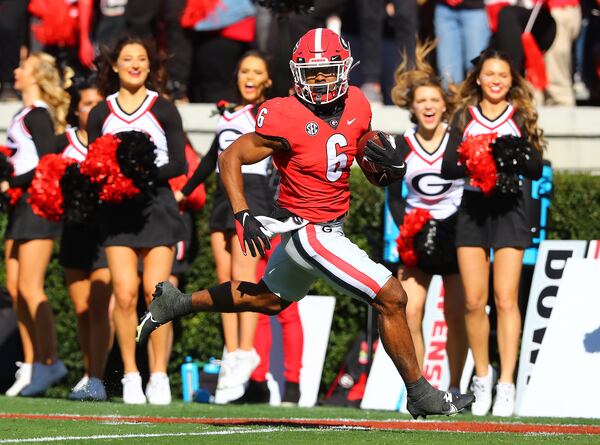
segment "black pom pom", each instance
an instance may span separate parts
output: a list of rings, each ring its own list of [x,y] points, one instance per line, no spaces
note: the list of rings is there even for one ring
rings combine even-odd
[[[525,171],[525,163],[530,159],[532,148],[526,138],[509,135],[505,135],[497,138],[491,146],[496,163],[497,169],[496,192],[501,194],[510,195],[515,195],[520,193],[523,184],[522,175]]]
[[[142,195],[149,195],[153,193],[156,187],[158,169],[155,163],[156,155],[155,151],[156,147],[147,134],[136,131],[120,132],[116,135],[121,141],[117,150],[117,160],[122,173],[131,179],[136,187],[141,191]]]
[[[418,260],[419,267],[428,268],[435,268],[450,263],[454,261],[455,255],[454,233],[452,227],[443,220],[430,219],[415,236],[413,241]]]
[[[310,13],[314,8],[314,0],[257,0],[258,5],[268,9],[275,13],[287,13],[291,12],[302,13]]]
[[[100,185],[91,182],[88,176],[82,174],[79,168],[79,164],[72,164],[67,167],[63,176],[60,181],[61,189],[64,201],[63,206],[64,210],[63,217],[64,224],[81,224],[91,221],[94,217],[100,201],[99,197]]]
[[[7,212],[9,208],[10,197],[9,197],[7,193],[1,192],[0,193],[0,212]]]
[[[4,181],[8,180],[11,176],[13,172],[13,167],[8,157],[2,153],[0,153],[0,181]]]

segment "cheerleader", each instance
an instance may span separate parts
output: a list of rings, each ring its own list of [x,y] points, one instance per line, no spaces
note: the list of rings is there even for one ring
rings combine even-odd
[[[531,180],[541,177],[543,137],[537,123],[537,115],[530,90],[522,76],[517,73],[507,55],[495,50],[486,50],[480,56],[473,71],[468,75],[460,89],[463,105],[453,119],[453,129],[460,138],[496,132],[497,136],[511,135],[525,137],[533,148],[523,173],[526,178],[519,193],[510,195],[497,193],[488,198],[478,189],[466,183],[459,211],[456,239],[458,263],[466,298],[466,324],[468,340],[475,362],[475,373],[471,386],[477,401],[472,405],[472,413],[479,416],[487,414],[492,404],[492,391],[495,379],[495,372],[489,362],[488,344],[490,329],[489,319],[485,309],[488,299],[488,288],[490,269],[490,249],[494,250],[493,273],[494,302],[497,314],[497,330],[500,370],[493,410],[495,416],[509,416],[513,415],[515,394],[514,377],[520,336],[521,320],[518,304],[518,293],[524,249],[531,244],[533,222],[528,219],[527,207],[530,203]],[[456,146],[444,154],[442,176],[451,179],[466,176],[466,167],[459,162]]]
[[[467,352],[467,344],[464,319],[464,294],[458,271],[454,241],[456,214],[462,196],[463,180],[446,180],[441,177],[441,168],[444,152],[461,141],[451,138],[447,121],[454,111],[455,101],[442,87],[441,80],[426,61],[426,57],[434,48],[434,44],[417,45],[416,54],[416,68],[408,71],[406,61],[396,69],[395,82],[391,95],[395,104],[410,111],[411,121],[417,125],[396,138],[396,145],[405,155],[407,170],[404,180],[408,193],[406,197],[402,197],[402,183],[398,182],[389,186],[388,191],[390,209],[395,222],[401,226],[407,213],[420,209],[427,210],[438,223],[438,234],[445,233],[447,237],[438,237],[434,251],[430,258],[418,258],[416,265],[404,264],[401,259],[398,274],[400,280],[409,297],[407,307],[407,320],[411,333],[419,365],[423,369],[425,349],[422,331],[422,325],[426,296],[433,275],[442,275],[444,287],[444,316],[448,326],[446,346],[450,370],[450,392],[459,393],[460,379]]]
[[[83,357],[84,375],[75,386],[69,396],[70,400],[106,400],[106,392],[102,379],[112,337],[108,310],[111,293],[110,276],[105,254],[100,242],[99,227],[92,221],[80,224],[64,224],[61,236],[59,262],[64,269],[66,285],[75,310],[77,321],[78,338]],[[69,128],[65,133],[57,137],[57,146],[62,148],[62,156],[82,162],[87,155],[87,123],[89,114],[92,108],[103,99],[96,86],[85,81],[77,85],[72,98],[73,117],[77,119],[78,126]]]
[[[64,91],[60,74],[53,57],[43,53],[32,53],[15,71],[15,89],[21,92],[24,106],[14,117],[7,131],[7,145],[14,153],[11,158],[15,175],[7,182],[0,183],[0,189],[4,192],[10,187],[17,187],[23,190],[21,198],[9,212],[5,236],[6,286],[14,302],[24,354],[24,361],[17,372],[16,380],[6,394],[10,396],[31,396],[43,393],[46,389],[66,375],[67,371],[62,361],[56,358],[56,335],[53,314],[44,289],[45,274],[51,257],[54,241],[60,232],[60,225],[37,216],[27,202],[29,195],[27,191],[40,157],[55,150],[55,131],[64,131],[70,96]]]
[[[122,38],[100,66],[99,83],[102,94],[112,93],[92,110],[88,124],[88,137],[90,143],[103,134],[116,134],[126,131],[141,131],[149,134],[156,147],[156,164],[158,168],[158,187],[153,197],[146,200],[132,200],[120,205],[105,205],[101,212],[102,234],[115,297],[114,321],[124,367],[123,388],[123,401],[128,404],[140,404],[148,402],[152,404],[169,404],[171,395],[167,371],[172,333],[172,325],[157,331],[152,338],[151,376],[144,395],[141,379],[135,359],[135,340],[137,320],[136,307],[138,291],[138,255],[143,265],[142,283],[146,300],[150,302],[155,283],[169,278],[173,261],[175,244],[182,239],[185,232],[176,202],[167,180],[185,173],[185,138],[179,113],[173,104],[152,89],[161,78],[161,68],[150,44],[137,38]]]
[[[218,157],[230,144],[243,134],[253,132],[255,128],[255,114],[258,107],[264,100],[272,83],[267,59],[257,51],[250,51],[241,58],[236,69],[236,82],[240,105],[233,107],[225,107],[217,124],[216,134],[210,149],[191,178],[181,192],[176,192],[176,199],[183,200],[216,169],[217,175],[217,186],[213,199],[213,206],[209,223],[211,234],[211,245],[216,264],[218,282],[223,283],[231,280],[256,281],[256,269],[259,258],[243,254],[236,236],[233,213],[223,185],[219,178]],[[221,313],[226,351],[218,382],[219,388],[236,387],[247,381],[260,359],[254,348],[254,337],[258,318],[258,314],[250,312],[238,313]],[[269,158],[255,164],[242,167],[246,198],[253,213],[263,215],[269,214],[273,204],[273,194],[268,185],[267,172],[269,165]]]

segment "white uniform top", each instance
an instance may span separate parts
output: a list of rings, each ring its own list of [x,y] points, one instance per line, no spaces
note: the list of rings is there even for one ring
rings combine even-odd
[[[13,118],[7,130],[7,147],[15,151],[13,155],[10,159],[12,163],[15,176],[20,175],[30,171],[38,165],[39,159],[38,153],[32,137],[25,125],[24,120],[28,113],[37,107],[42,107],[48,109],[48,105],[44,102],[40,100],[34,102],[31,106],[26,107],[19,111]]]
[[[522,136],[520,128],[516,123],[513,118],[515,111],[514,107],[509,104],[504,112],[494,120],[492,121],[486,118],[476,106],[469,106],[469,113],[471,117],[463,132],[463,139],[470,136],[493,133],[497,133],[498,136],[513,135],[518,137]]]
[[[218,139],[218,156],[243,134],[254,132],[256,124],[252,110],[255,105],[249,104],[236,111],[230,111],[226,110],[220,117],[217,123],[216,130],[216,136]],[[254,164],[242,166],[242,174],[256,174],[266,176],[269,165],[269,157]],[[219,167],[217,162],[216,172],[219,173]]]
[[[492,122],[483,115],[477,106],[469,106],[468,110],[471,117],[463,132],[463,140],[469,136],[474,136],[484,134],[497,133],[498,136],[512,135],[518,137],[522,136],[521,130],[513,118],[515,111],[514,107],[509,104],[504,112],[494,120]],[[465,189],[472,191],[481,191],[480,187],[475,187],[466,182]]]
[[[409,129],[404,133],[404,137],[410,149],[410,153],[406,156],[406,173],[404,179],[408,192],[406,199],[406,212],[416,207],[426,209],[431,213],[434,219],[446,219],[457,211],[461,201],[464,183],[463,179],[451,180],[442,178],[441,171],[443,156],[448,143],[450,134],[446,132],[438,148],[432,153],[427,152],[420,144],[416,137],[415,129]]]
[[[156,157],[155,163],[157,167],[161,167],[169,162],[167,142],[165,132],[158,120],[150,110],[158,97],[158,93],[147,89],[147,95],[145,99],[138,109],[134,113],[130,114],[123,111],[118,104],[117,98],[118,92],[107,97],[106,100],[110,113],[103,122],[102,127],[102,134],[110,133],[115,135],[121,132],[130,131],[139,131],[147,134],[156,147],[155,151]]]
[[[77,136],[77,128],[73,127],[66,130],[66,136],[69,143],[64,149],[62,153],[62,157],[75,159],[76,161],[81,162],[85,159],[88,151],[87,147],[81,143]]]

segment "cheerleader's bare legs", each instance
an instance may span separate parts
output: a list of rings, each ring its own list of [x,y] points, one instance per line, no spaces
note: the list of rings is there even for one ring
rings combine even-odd
[[[34,360],[33,329],[33,322],[25,301],[18,293],[18,282],[19,264],[14,240],[5,240],[6,287],[13,303],[13,309],[17,319],[18,327],[22,345],[24,357],[16,376],[16,381],[6,393],[10,396],[15,396],[30,382],[32,366]]]
[[[44,289],[45,274],[49,263],[54,243],[53,239],[36,239],[24,241],[14,241],[9,256],[14,258],[16,253],[17,301],[24,301],[30,320],[25,319],[25,326],[28,330],[29,336],[34,353],[34,363],[32,368],[31,383],[23,388],[18,394],[25,396],[40,395],[51,385],[66,375],[67,371],[63,364],[56,356],[56,334],[52,310]],[[21,303],[17,303],[18,314],[22,314]],[[14,280],[15,274],[11,271],[11,279]],[[8,286],[14,288],[14,282]],[[11,260],[11,267],[16,265]]]
[[[142,249],[143,273],[143,284],[145,300],[148,305],[151,303],[156,282],[168,280],[170,276],[174,257],[174,248],[165,246],[160,246],[149,249]],[[152,359],[150,363],[150,372],[166,374],[172,345],[173,334],[172,327],[172,323],[167,323],[151,335]]]
[[[137,303],[139,282],[138,275],[138,255],[134,249],[123,246],[110,246],[105,248],[109,268],[112,281],[115,304],[113,316],[117,338],[119,345],[124,368],[124,374],[135,373],[139,372],[135,359],[135,341],[137,317],[136,309]]]
[[[34,327],[34,342],[35,360],[45,365],[50,365],[56,360],[56,335],[53,315],[50,304],[44,290],[44,283],[45,275],[50,259],[54,243],[53,239],[40,239],[36,240],[15,242],[19,264],[18,283],[18,293],[26,302]]]
[[[467,342],[464,318],[464,294],[460,277],[456,274],[443,276],[445,293],[444,302],[444,315],[448,327],[446,347],[449,364],[450,376],[450,388],[459,388],[461,376],[467,352]],[[423,370],[425,350],[422,327],[427,292],[433,276],[415,267],[408,268],[401,266],[398,273],[399,279],[408,296],[408,301],[406,311],[407,320],[413,341],[416,355],[420,368]]]
[[[112,292],[109,269],[105,267],[94,270],[90,272],[86,270],[70,268],[65,268],[65,278],[69,294],[72,301],[77,319],[78,338],[83,357],[84,367],[87,377],[102,380],[109,350],[111,331],[109,316],[109,306]]]
[[[499,383],[513,383],[521,332],[521,317],[518,302],[518,294],[524,250],[512,248],[502,248],[495,251],[494,256],[494,298],[497,315],[497,334],[501,368],[500,369]]]
[[[232,387],[249,379],[251,373],[257,364],[257,355],[254,350],[254,337],[259,315],[249,312],[241,313],[221,313],[225,345],[227,352],[219,379],[219,386],[223,388]],[[236,235],[221,231],[213,231],[211,235],[211,246],[216,265],[218,282],[222,283],[235,279],[243,280],[252,282],[256,282],[256,268],[259,258],[243,255]]]
[[[141,386],[141,380],[135,358],[136,347],[135,342],[137,319],[136,311],[139,285],[138,270],[138,256],[135,249],[123,246],[111,246],[106,248],[106,253],[113,284],[113,291],[116,303],[114,311],[114,321],[124,366],[123,391],[124,402],[134,404],[146,403],[146,396],[152,404],[167,404],[171,402],[171,397],[168,379],[166,372],[170,353],[170,347],[172,339],[172,327],[170,323],[152,334],[152,351],[150,363],[151,367],[151,377],[144,396]],[[145,298],[148,304],[151,300],[155,283],[169,278],[173,261],[174,249],[165,245],[148,249],[140,249],[143,263],[143,271],[142,280]],[[159,391],[154,390],[159,387]]]
[[[490,329],[489,319],[485,309],[488,301],[489,271],[490,262],[488,253],[483,248],[475,247],[458,247],[457,253],[460,275],[464,285],[466,314],[465,319],[467,335],[475,364],[475,374],[478,378],[487,376],[489,371],[489,351],[488,344]]]

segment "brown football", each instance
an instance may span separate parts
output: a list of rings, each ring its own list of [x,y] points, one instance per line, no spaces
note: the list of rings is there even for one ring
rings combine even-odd
[[[359,140],[357,144],[357,149],[356,158],[357,162],[367,179],[374,185],[382,187],[386,186],[396,181],[401,178],[396,178],[389,173],[385,171],[376,163],[364,158],[364,154],[367,142],[371,140],[381,147],[385,147],[379,136],[378,131],[373,130],[364,134]],[[388,136],[384,133],[385,136]]]

